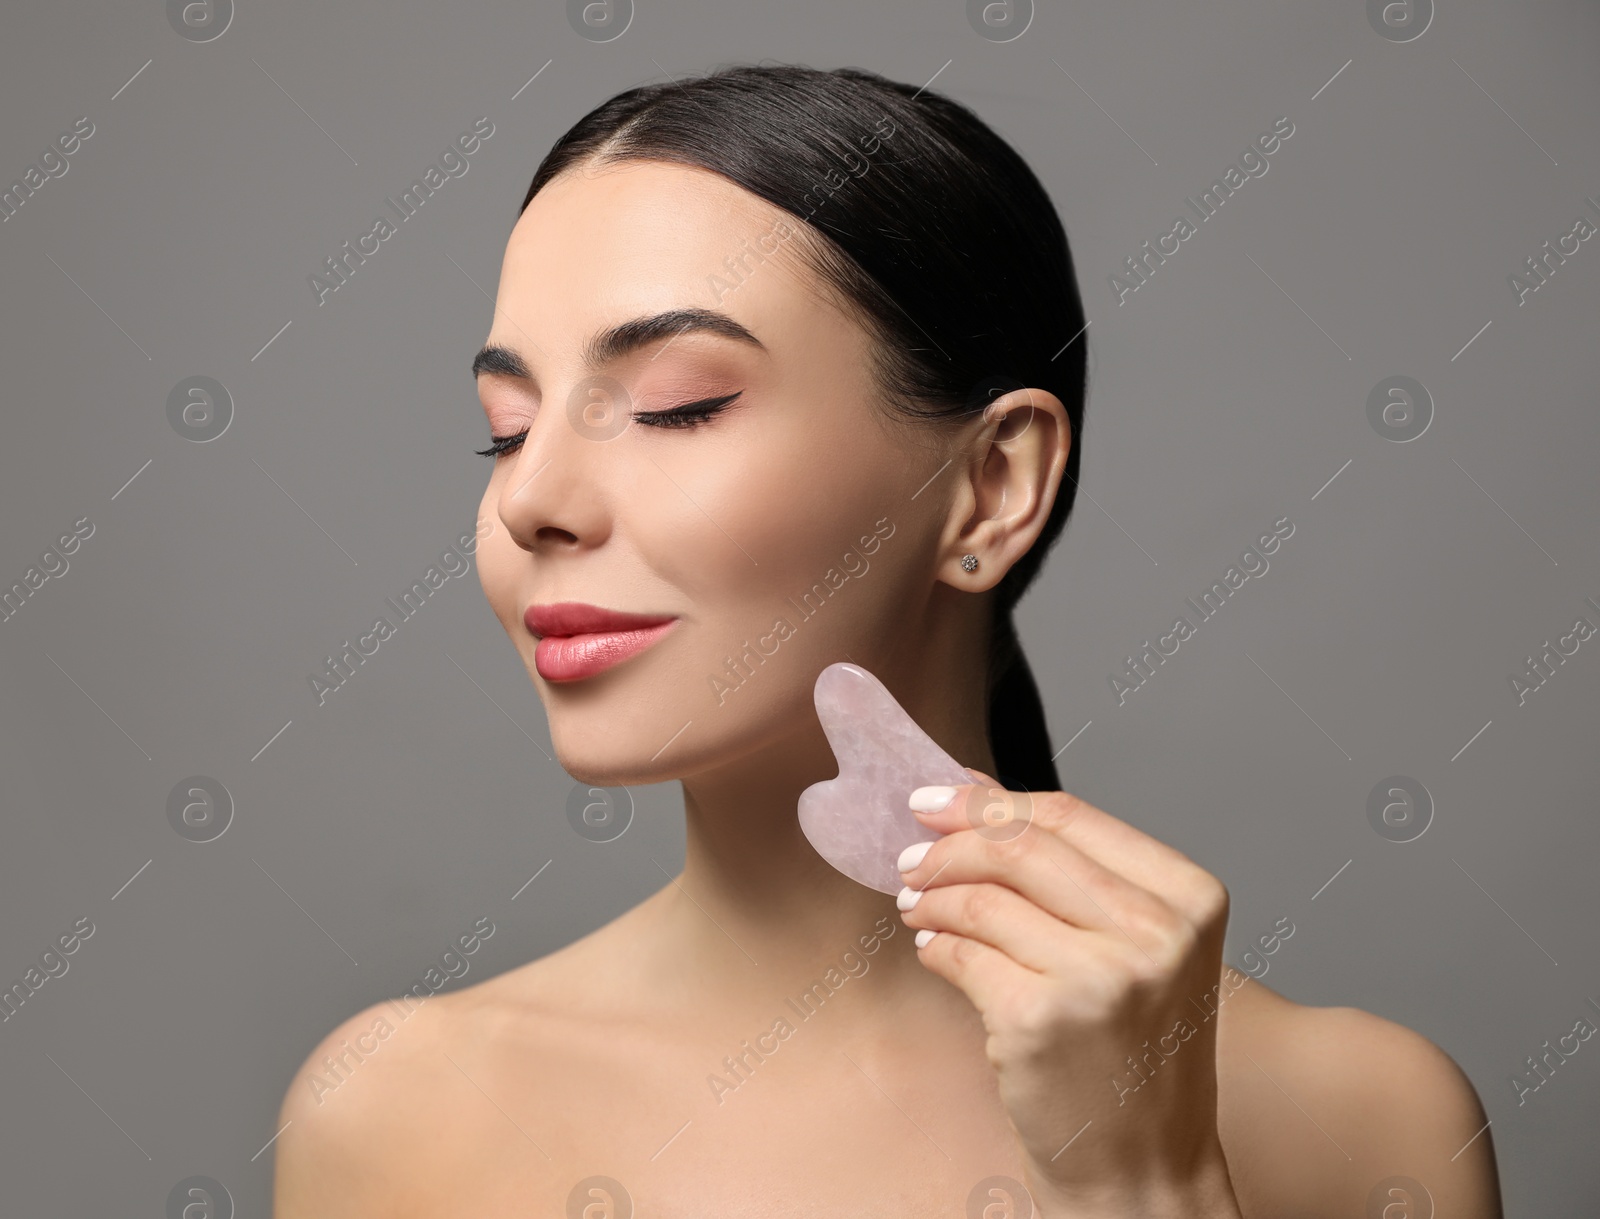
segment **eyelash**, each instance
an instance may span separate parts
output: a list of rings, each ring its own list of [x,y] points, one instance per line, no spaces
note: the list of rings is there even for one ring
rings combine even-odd
[[[741,390],[732,394],[690,403],[662,411],[636,412],[631,420],[647,426],[674,429],[694,428],[705,423],[740,396]],[[503,438],[491,436],[490,448],[476,451],[478,455],[494,458],[513,452],[522,444],[527,434],[525,430]]]

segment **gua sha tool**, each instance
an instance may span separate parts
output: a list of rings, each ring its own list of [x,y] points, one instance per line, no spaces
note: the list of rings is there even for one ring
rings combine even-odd
[[[851,663],[827,665],[815,682],[814,697],[817,714],[840,768],[839,777],[808,786],[798,800],[799,825],[816,851],[836,869],[860,883],[887,894],[896,894],[904,887],[896,862],[901,851],[910,845],[943,837],[921,824],[907,804],[912,790],[925,785],[963,786],[974,782],[964,769],[929,738],[874,675]]]

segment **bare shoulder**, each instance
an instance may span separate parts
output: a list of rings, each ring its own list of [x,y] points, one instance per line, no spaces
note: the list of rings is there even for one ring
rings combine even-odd
[[[610,929],[605,927],[562,949],[460,989],[424,994],[425,988],[374,1004],[343,1021],[320,1041],[296,1071],[281,1105],[275,1146],[274,1219],[308,1219],[330,1215],[392,1219],[443,1213],[450,1201],[433,1195],[450,1184],[439,1164],[465,1165],[483,1153],[485,1124],[503,1123],[514,1132],[523,1113],[539,1114],[553,1095],[570,1091],[573,1075],[602,1054],[585,1042],[605,1035],[603,1004],[611,996],[594,996],[597,953],[603,963]]]
[[[1399,1024],[1352,1007],[1314,1007],[1298,1004],[1230,969],[1234,987],[1218,1010],[1219,1127],[1246,1217],[1283,1215],[1446,1214],[1467,1219],[1501,1219],[1498,1179],[1487,1118],[1474,1086],[1453,1059],[1431,1040]],[[1384,1209],[1409,1197],[1413,1201],[1404,1211]],[[1422,1204],[1422,1190],[1432,1200],[1432,1211]]]
[[[429,1191],[438,1184],[437,1164],[464,1161],[472,1152],[473,1121],[454,1119],[462,1097],[491,1075],[485,1056],[497,1053],[512,1034],[523,1052],[539,1034],[538,1013],[515,997],[540,991],[541,960],[459,990],[434,994],[406,994],[374,1004],[345,1020],[324,1037],[296,1071],[281,1104],[275,1148],[274,1219],[309,1219],[326,1215],[399,1217],[428,1213]]]
[[[301,1219],[330,1214],[357,1216],[405,1213],[397,1204],[403,1189],[410,1152],[419,1140],[417,1097],[426,1095],[451,1066],[443,1053],[456,1020],[451,995],[437,995],[422,1001],[415,996],[379,1002],[341,1022],[314,1048],[294,1074],[280,1108],[275,1156],[274,1219]]]

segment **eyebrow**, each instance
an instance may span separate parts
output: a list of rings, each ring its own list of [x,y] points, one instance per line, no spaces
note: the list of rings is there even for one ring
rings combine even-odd
[[[593,336],[582,349],[585,366],[595,369],[660,340],[692,331],[714,334],[766,351],[764,344],[744,326],[726,314],[701,307],[686,307],[628,320]],[[472,360],[472,374],[475,378],[485,372],[524,379],[532,377],[529,368],[518,352],[505,346],[491,344],[483,347]]]

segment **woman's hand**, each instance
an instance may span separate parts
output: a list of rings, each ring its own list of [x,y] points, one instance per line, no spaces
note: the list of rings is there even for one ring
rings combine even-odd
[[[1010,793],[979,772],[968,771],[981,781],[965,787],[919,788],[911,800],[925,825],[947,836],[909,849],[901,856],[903,920],[916,930],[920,960],[967,995],[982,1015],[1001,1096],[1026,1157],[1027,1185],[1042,1214],[1134,1219],[1236,1219],[1240,1214],[1217,1131],[1216,1020],[1228,895],[1222,883],[1180,853],[1068,793]]]

